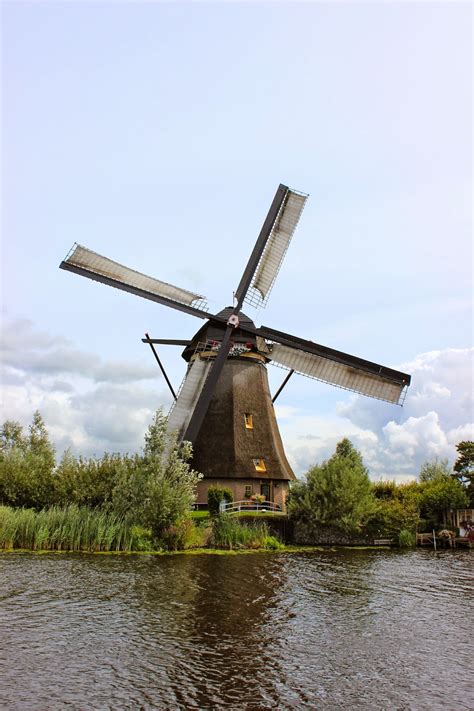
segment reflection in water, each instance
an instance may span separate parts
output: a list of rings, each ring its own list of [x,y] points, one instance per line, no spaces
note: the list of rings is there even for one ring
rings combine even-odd
[[[254,554],[234,556],[188,556],[165,559],[167,585],[166,591],[161,590],[161,577],[138,589],[139,606],[143,616],[142,624],[147,626],[155,642],[151,654],[151,669],[157,667],[162,654],[172,654],[173,663],[167,666],[164,686],[168,691],[168,703],[173,699],[177,705],[186,708],[200,708],[232,703],[237,707],[246,697],[250,699],[261,698],[264,692],[277,704],[278,699],[271,684],[265,681],[265,649],[271,641],[271,627],[265,623],[273,617],[277,592],[285,576],[285,569],[276,557],[267,557],[263,567],[256,563]],[[171,635],[163,643],[159,641],[160,627],[165,627]],[[152,562],[163,572],[163,558]],[[273,674],[277,669],[278,659],[272,662]],[[157,609],[157,598],[163,603]]]
[[[272,554],[213,556],[96,556],[7,554],[0,557],[0,709],[108,708],[113,709],[297,709],[415,709],[470,708],[474,701],[469,685],[469,645],[461,643],[468,638],[473,605],[472,579],[473,557],[468,551],[414,552],[347,550],[294,555]]]

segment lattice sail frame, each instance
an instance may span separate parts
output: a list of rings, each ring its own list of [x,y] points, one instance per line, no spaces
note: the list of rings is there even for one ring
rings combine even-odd
[[[177,432],[179,437],[186,430],[201,392],[207,379],[212,363],[209,359],[201,358],[198,354],[198,357],[193,357],[189,365],[185,376],[178,391],[176,400],[173,402],[168,414],[167,425],[168,433]]]
[[[332,385],[341,389],[402,406],[405,400],[408,385],[399,383],[386,377],[344,364],[326,357],[323,357],[279,344],[274,343],[269,345],[270,352],[268,356],[271,360],[272,364],[286,370],[293,370],[300,375]]]
[[[155,295],[167,298],[178,303],[193,306],[203,311],[208,311],[206,300],[203,296],[161,281],[130,268],[95,252],[75,242],[73,246],[64,260],[65,263],[86,270],[92,275],[96,274],[136,288]]]
[[[249,289],[244,301],[255,308],[264,308],[266,304],[282,264],[293,235],[307,200],[308,194],[289,189],[271,231],[264,250],[258,264]]]

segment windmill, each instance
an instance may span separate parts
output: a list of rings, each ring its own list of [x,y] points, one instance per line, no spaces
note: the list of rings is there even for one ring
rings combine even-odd
[[[205,475],[198,488],[198,503],[203,506],[207,501],[207,487],[214,482],[233,488],[234,500],[245,500],[258,493],[277,506],[284,507],[290,481],[295,478],[285,454],[274,411],[273,404],[293,372],[363,395],[401,405],[410,382],[409,375],[265,326],[256,327],[253,321],[242,312],[244,302],[252,306],[265,306],[308,196],[280,184],[234,295],[234,304],[215,314],[209,313],[203,296],[160,281],[124,266],[77,244],[60,264],[61,268],[195,316],[206,322],[190,340],[174,340],[145,337],[142,341],[150,346],[172,393],[174,402],[168,418],[168,430],[178,433],[179,440],[193,442],[193,466]],[[188,363],[186,375],[179,391],[175,394],[155,348],[157,344],[185,346],[182,356]],[[269,387],[266,366],[269,362],[289,371],[273,399]]]

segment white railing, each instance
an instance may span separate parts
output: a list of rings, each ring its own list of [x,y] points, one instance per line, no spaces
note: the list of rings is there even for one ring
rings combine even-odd
[[[282,513],[282,510],[280,506],[269,501],[261,502],[257,502],[246,500],[231,502],[227,503],[223,501],[220,505],[220,513],[232,513],[244,511],[255,512],[261,512]]]

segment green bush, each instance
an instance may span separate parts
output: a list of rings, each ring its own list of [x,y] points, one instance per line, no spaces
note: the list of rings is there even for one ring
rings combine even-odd
[[[399,533],[404,529],[412,532],[416,531],[420,521],[418,509],[416,503],[409,499],[408,500],[398,497],[390,499],[382,498],[377,499],[377,508],[366,524],[365,529],[369,534],[375,537],[398,537]]]
[[[112,498],[112,494],[122,467],[127,465],[129,459],[128,455],[112,454],[105,453],[100,459],[92,458],[76,457],[67,449],[54,473],[55,500],[60,504],[64,505],[71,503],[93,507],[99,507],[109,504]]]
[[[274,536],[270,535],[265,537],[263,543],[263,547],[270,550],[279,550],[284,549],[285,546]]]
[[[439,521],[443,510],[463,508],[467,507],[469,501],[467,493],[462,484],[456,479],[447,474],[419,483],[420,493],[419,503],[422,514],[430,522],[435,523]]]
[[[164,548],[170,551],[185,550],[190,548],[203,547],[205,538],[205,529],[202,527],[195,526],[191,518],[186,517],[179,520],[175,523],[164,530],[161,536],[161,542]]]
[[[372,484],[373,492],[376,499],[381,500],[389,500],[397,498],[398,493],[398,489],[397,484],[393,481],[379,481]]]
[[[209,486],[208,491],[208,508],[210,516],[218,516],[220,512],[220,502],[224,500],[228,503],[232,503],[234,499],[232,489],[217,484]]]
[[[176,439],[168,435],[166,417],[158,410],[145,436],[144,453],[131,456],[105,453],[100,459],[77,457],[67,450],[56,468],[54,451],[39,411],[35,413],[27,436],[20,424],[6,420],[0,431],[0,505],[40,510],[57,505],[65,507],[75,503],[78,507],[102,508],[114,514],[119,521],[126,521],[127,526],[137,525],[150,530],[155,538],[159,538],[163,532],[186,514],[194,503],[197,483],[201,475],[191,469],[188,462],[192,452],[190,444],[178,445]],[[45,531],[37,530],[37,544],[49,537]]]

